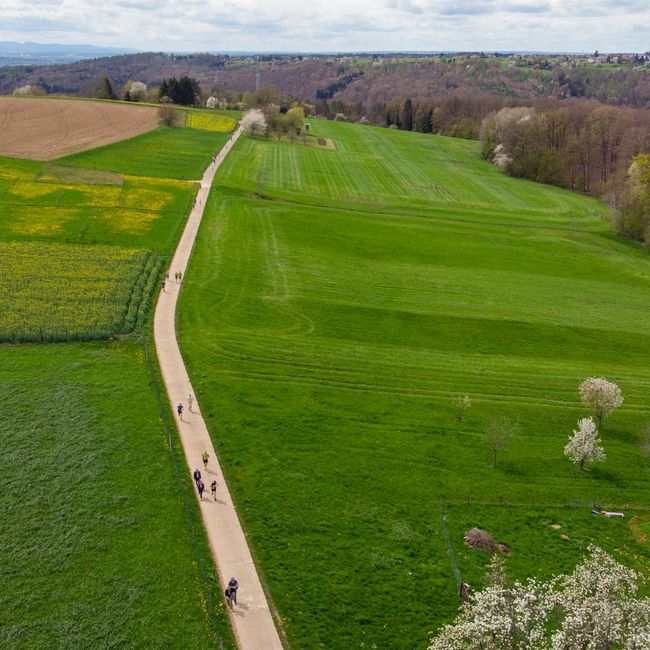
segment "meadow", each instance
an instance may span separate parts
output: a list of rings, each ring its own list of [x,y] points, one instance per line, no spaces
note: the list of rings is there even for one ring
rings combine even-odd
[[[214,620],[207,609],[208,598],[221,602],[208,549],[201,538],[200,519],[189,477],[177,475],[161,416],[142,345],[129,341],[120,343],[0,346],[0,387],[11,400],[0,416],[0,503],[3,514],[0,541],[2,556],[0,602],[0,645],[6,649],[97,648],[139,647],[156,648],[184,647],[188,644],[213,648],[222,634],[227,649],[233,647],[222,605]]]
[[[160,127],[155,130],[121,142],[59,159],[58,162],[67,165],[111,171],[124,174],[184,180],[199,180],[214,154],[222,147],[229,137],[228,132],[205,130],[194,128],[178,128]]]
[[[647,312],[650,301],[650,258],[639,248],[614,236],[601,203],[563,190],[513,179],[481,160],[475,142],[312,120],[312,134],[334,140],[335,151],[247,138],[239,142],[217,175],[219,191],[211,194],[181,299],[179,325],[183,354],[267,585],[294,648],[424,648],[437,627],[453,618],[459,604],[452,556],[464,580],[479,588],[488,558],[463,546],[462,534],[479,525],[513,550],[506,563],[512,575],[546,577],[572,568],[593,540],[628,564],[648,574],[650,547],[633,536],[628,519],[648,506],[650,463],[640,449],[642,428],[650,421]],[[581,380],[595,374],[620,383],[625,405],[607,420],[602,437],[608,460],[580,475],[562,453],[578,418],[587,415],[576,391]],[[496,470],[481,435],[491,418],[505,415],[519,422],[521,434],[501,452]],[[625,509],[627,520],[609,520],[590,514],[593,502]],[[457,421],[453,397],[466,393],[473,399],[464,422]],[[441,516],[444,511],[451,549],[447,546]]]
[[[220,637],[226,649],[234,647],[212,557],[205,540],[191,480],[188,475],[155,363],[147,354],[151,305],[197,191],[197,184],[174,177],[174,168],[164,171],[179,140],[174,130],[153,131],[156,146],[148,149],[124,141],[102,150],[103,160],[119,160],[125,150],[134,160],[129,172],[0,157],[0,247],[4,289],[0,294],[0,387],[11,402],[0,416],[0,488],[3,517],[0,539],[3,561],[0,570],[0,647],[15,649],[217,646]],[[184,139],[184,155],[199,175],[226,136],[192,138]]]

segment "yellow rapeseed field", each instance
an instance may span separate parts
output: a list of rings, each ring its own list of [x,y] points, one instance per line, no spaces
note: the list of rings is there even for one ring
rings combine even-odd
[[[157,281],[159,269],[156,257],[145,251],[107,246],[90,246],[29,242],[1,242],[0,257],[3,261],[3,290],[0,294],[0,341],[98,339],[130,332],[141,322],[146,311],[153,286]]]
[[[236,125],[236,121],[234,119],[217,114],[207,112],[203,113],[192,112],[188,114],[186,121],[186,127],[201,130],[226,133],[233,130]]]

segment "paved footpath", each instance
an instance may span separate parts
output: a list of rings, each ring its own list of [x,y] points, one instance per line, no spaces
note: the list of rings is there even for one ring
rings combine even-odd
[[[185,273],[215,172],[241,133],[239,128],[205,172],[195,203],[169,268],[170,276],[166,283],[165,292],[161,291],[154,316],[154,337],[160,368],[170,403],[175,415],[177,404],[184,403],[182,422],[175,416],[190,475],[196,468],[200,469],[206,489],[200,508],[208,539],[217,567],[223,592],[231,576],[239,581],[238,603],[230,613],[231,622],[240,650],[271,650],[283,648],[280,640],[246,540],[207,429],[195,399],[191,413],[188,407],[188,395],[195,395],[177,343],[175,324],[176,305],[181,284],[175,283],[174,274],[178,271]],[[210,484],[216,478],[218,482],[216,502],[210,493]],[[206,472],[203,467],[201,455],[206,450],[210,456]]]

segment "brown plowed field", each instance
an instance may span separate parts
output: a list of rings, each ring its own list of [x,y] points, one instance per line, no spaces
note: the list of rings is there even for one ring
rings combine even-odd
[[[73,153],[120,141],[153,129],[158,126],[157,108],[150,107],[89,101],[29,98],[0,97],[0,155],[37,160],[49,160]]]

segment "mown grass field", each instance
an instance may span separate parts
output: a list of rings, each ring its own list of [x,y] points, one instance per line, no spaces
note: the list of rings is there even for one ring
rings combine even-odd
[[[125,174],[185,180],[199,180],[214,154],[222,147],[229,137],[228,132],[210,131],[193,128],[175,128],[162,127],[137,137],[114,144],[59,159],[62,164],[112,171]]]
[[[268,141],[241,140],[218,174],[219,190],[211,196],[181,299],[179,328],[184,356],[269,590],[282,616],[293,648],[424,648],[438,626],[452,619],[458,606],[456,583],[441,524],[441,495],[453,550],[463,578],[477,589],[482,583],[487,557],[465,549],[461,535],[470,527],[481,526],[513,549],[507,564],[512,575],[545,577],[573,567],[592,540],[640,571],[648,572],[650,549],[632,535],[627,523],[591,516],[592,501],[624,508],[628,518],[650,502],[649,462],[640,449],[641,431],[650,419],[647,310],[650,303],[650,257],[613,235],[600,203],[559,189],[511,179],[480,159],[476,143],[312,120],[313,134],[335,140],[336,151]],[[607,421],[602,437],[608,460],[581,476],[563,456],[563,448],[578,418],[587,415],[576,392],[581,379],[591,375],[607,376],[621,385],[626,403]],[[491,418],[504,415],[519,421],[522,434],[501,452],[496,470],[480,435]],[[452,397],[466,393],[474,400],[464,422],[457,422]]]
[[[195,196],[197,185],[158,171],[156,179],[147,173],[175,146],[172,130],[162,132],[151,157],[140,147],[130,175],[92,168],[0,158],[0,251],[4,288],[0,295],[0,388],[8,403],[0,416],[0,499],[2,506],[0,589],[0,647],[18,649],[216,646],[220,634],[227,648],[234,648],[211,555],[205,541],[193,488],[175,436],[168,437],[163,418],[174,419],[155,391],[161,381],[143,353],[152,301]],[[220,144],[208,136],[208,144],[188,138],[186,156],[201,161],[217,153]],[[40,344],[8,344],[3,341],[114,338],[103,342]],[[126,142],[115,145],[120,151],[131,146]]]

